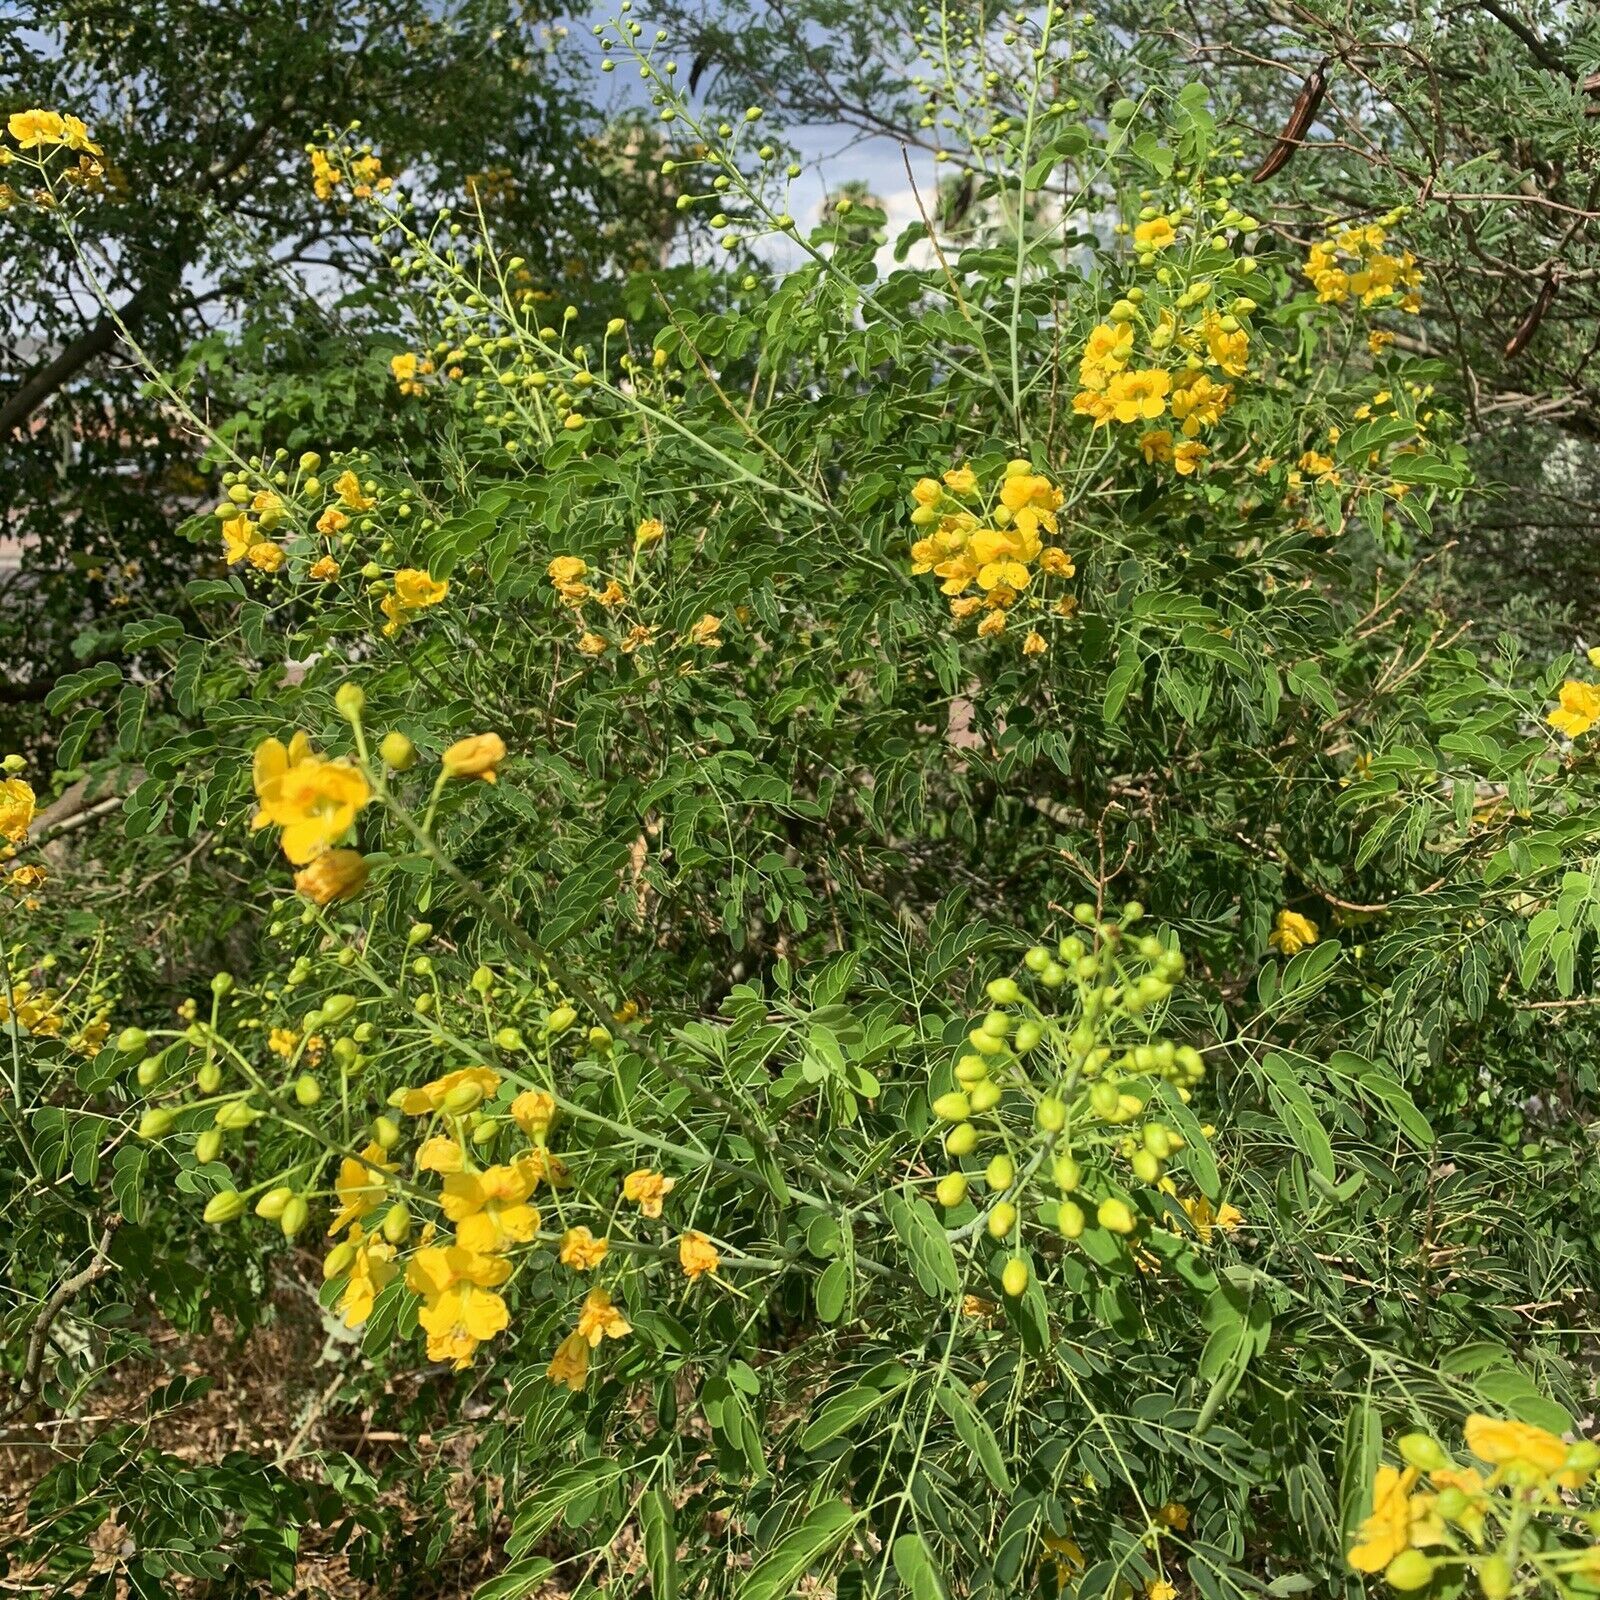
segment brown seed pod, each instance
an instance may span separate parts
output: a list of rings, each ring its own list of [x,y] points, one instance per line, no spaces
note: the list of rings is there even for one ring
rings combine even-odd
[[[1265,159],[1252,175],[1251,183],[1260,183],[1280,171],[1299,147],[1307,130],[1314,119],[1326,94],[1328,58],[1324,58],[1305,79],[1283,130]]]
[[[1559,280],[1555,273],[1551,272],[1547,276],[1533,305],[1504,347],[1504,354],[1508,357],[1515,357],[1525,349],[1539,326],[1556,294]]]

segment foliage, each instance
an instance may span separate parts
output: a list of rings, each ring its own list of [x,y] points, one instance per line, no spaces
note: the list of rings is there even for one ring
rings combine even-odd
[[[1417,336],[1436,286],[1404,205],[1320,213],[1301,241],[1263,222],[1207,90],[1163,70],[1123,97],[1070,18],[1052,10],[945,59],[941,102],[966,140],[973,223],[918,222],[882,251],[883,213],[860,192],[803,234],[763,109],[707,115],[627,13],[602,31],[605,54],[642,73],[675,148],[668,174],[736,253],[777,234],[802,262],[778,278],[685,271],[555,300],[486,205],[441,208],[425,183],[381,187],[362,138],[321,134],[301,180],[326,204],[359,206],[404,310],[374,363],[387,392],[330,409],[322,438],[274,384],[207,442],[216,503],[181,524],[206,566],[175,613],[131,615],[113,657],[53,685],[64,767],[115,730],[93,773],[126,795],[117,830],[89,830],[71,885],[28,880],[10,981],[65,966],[114,1041],[16,1012],[7,1147],[35,1231],[8,1242],[32,1297],[16,1325],[142,1326],[189,1282],[189,1319],[251,1319],[267,1269],[298,1271],[316,1239],[330,1336],[353,1372],[415,1376],[470,1447],[484,1534],[504,1531],[504,1565],[479,1591],[785,1596],[818,1581],[836,1594],[1354,1594],[1369,1570],[1400,1590],[1592,1593],[1592,1525],[1554,1492],[1592,1486],[1594,1447],[1562,1440],[1591,1403],[1600,1213],[1592,1135],[1597,686],[1592,665],[1475,642],[1444,604],[1431,552],[1474,494],[1471,397]],[[253,1539],[257,1502],[325,1537],[377,1541],[390,1511],[329,1452],[319,1481],[237,1462],[197,1485],[196,1550],[239,1546],[247,1581],[286,1587],[283,1544]],[[189,969],[176,1018],[156,1007],[115,922],[159,899],[135,874],[156,845],[214,851],[234,880],[226,901],[194,879],[192,918],[235,924],[226,967]],[[135,1532],[123,1574],[151,1591],[213,1569],[173,1542],[154,1470],[145,1509],[82,1493],[63,1466],[33,1496],[34,1545],[65,1583],[90,1573],[85,1524],[114,1515]],[[10,1363],[63,1407],[92,1362]],[[56,186],[71,143],[64,123],[15,155]],[[1450,1483],[1441,1445],[1461,1429],[1486,1474]],[[150,374],[201,430],[195,371]],[[7,814],[26,869],[32,796],[16,778]],[[131,1480],[123,1438],[105,1434],[111,1473]],[[1379,1469],[1389,1432],[1409,1467]]]

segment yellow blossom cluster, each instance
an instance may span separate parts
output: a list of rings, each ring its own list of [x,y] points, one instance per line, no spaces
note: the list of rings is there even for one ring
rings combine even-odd
[[[387,620],[383,632],[392,637],[418,613],[440,603],[448,594],[450,586],[448,579],[436,579],[424,570],[403,567],[394,573],[392,589],[381,599],[380,608]]]
[[[1303,269],[1323,304],[1342,304],[1356,299],[1364,308],[1392,305],[1412,314],[1421,310],[1422,268],[1411,251],[1403,249],[1396,253],[1386,248],[1390,238],[1384,222],[1357,227],[1330,230],[1328,237],[1310,246]]]
[[[922,533],[911,545],[912,573],[936,575],[957,622],[981,613],[978,635],[989,638],[1005,630],[1008,612],[1025,600],[1029,606],[1043,605],[1035,580],[1041,577],[1069,580],[1077,570],[1069,554],[1051,541],[1060,533],[1057,514],[1063,503],[1062,491],[1046,476],[1035,472],[1029,460],[1012,459],[986,490],[971,466],[948,470],[941,480],[923,478],[913,487],[911,521]],[[1042,635],[1031,630],[1023,646],[1026,654],[1041,654],[1047,646]],[[1070,616],[1075,604],[1070,595],[1056,601],[1056,612]]]
[[[1172,467],[1181,477],[1194,474],[1210,451],[1198,436],[1218,424],[1234,400],[1234,386],[1223,379],[1243,376],[1249,360],[1249,335],[1236,313],[1206,309],[1196,322],[1182,323],[1171,309],[1163,309],[1148,329],[1146,364],[1137,364],[1134,319],[1139,313],[1133,301],[1123,301],[1113,309],[1113,319],[1092,327],[1079,363],[1079,388],[1073,400],[1075,414],[1090,417],[1096,430],[1114,424],[1142,427],[1136,443],[1146,465]],[[1172,371],[1162,363],[1168,350],[1183,356],[1183,365]],[[1192,288],[1178,299],[1183,308],[1200,304]],[[1170,415],[1173,427],[1155,428],[1144,426]]]
[[[656,628],[636,620],[624,628],[622,614],[629,604],[629,596],[617,577],[600,578],[582,557],[559,554],[548,563],[547,576],[561,603],[572,610],[581,630],[575,646],[581,655],[592,658],[603,656],[614,646],[621,655],[628,656],[655,641]],[[720,619],[708,615],[688,631],[691,642],[705,647],[719,643]],[[639,522],[635,535],[635,549],[644,549],[661,541],[665,526],[655,518]],[[584,621],[584,608],[591,603],[599,607],[606,632],[599,632]]]
[[[348,187],[355,199],[367,199],[376,193],[387,193],[393,186],[393,180],[382,175],[382,162],[368,147],[352,154],[347,166],[341,166],[328,149],[315,145],[307,145],[306,150],[310,165],[313,191],[319,200],[328,201],[334,199],[341,188]]]
[[[425,392],[421,379],[432,374],[435,369],[433,361],[430,357],[412,352],[403,352],[392,357],[389,364],[391,373],[401,394],[408,397],[419,397]]]
[[[1576,1511],[1570,1496],[1593,1483],[1600,1468],[1600,1446],[1586,1439],[1570,1444],[1536,1424],[1474,1413],[1464,1421],[1465,1447],[1480,1465],[1459,1465],[1431,1435],[1408,1433],[1398,1441],[1403,1466],[1380,1465],[1372,1488],[1372,1510],[1357,1531],[1347,1559],[1356,1572],[1382,1573],[1391,1587],[1404,1592],[1425,1588],[1446,1561],[1475,1568],[1479,1588],[1487,1600],[1503,1600],[1519,1586],[1519,1565],[1530,1556],[1546,1565],[1546,1575],[1587,1570],[1600,1577],[1600,1546],[1584,1549],[1555,1543],[1552,1526],[1541,1528],[1538,1540],[1526,1537],[1529,1517],[1553,1522]]]
[[[1300,914],[1284,907],[1277,914],[1273,929],[1268,938],[1269,945],[1284,956],[1291,957],[1300,951],[1318,942],[1319,933],[1316,924]]]

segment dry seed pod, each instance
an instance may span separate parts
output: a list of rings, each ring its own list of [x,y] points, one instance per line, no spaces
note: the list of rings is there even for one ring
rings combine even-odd
[[[1328,61],[1325,57],[1306,78],[1292,108],[1284,129],[1260,167],[1252,174],[1251,183],[1262,182],[1279,172],[1299,147],[1326,94]]]
[[[1542,321],[1556,293],[1559,280],[1553,271],[1547,277],[1532,307],[1504,347],[1504,354],[1508,357],[1515,357],[1525,349]]]

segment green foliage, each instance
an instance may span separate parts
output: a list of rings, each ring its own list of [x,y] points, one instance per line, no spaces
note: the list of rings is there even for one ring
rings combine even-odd
[[[779,276],[670,271],[552,301],[488,208],[439,212],[425,182],[361,202],[399,311],[348,371],[262,378],[208,446],[217,504],[181,522],[200,570],[168,608],[140,608],[50,691],[63,760],[121,799],[12,933],[7,1163],[19,1186],[15,1376],[64,1412],[100,1378],[100,1361],[57,1354],[31,1371],[26,1331],[65,1317],[110,1364],[144,1353],[151,1323],[264,1317],[266,1273],[313,1280],[345,1403],[387,1384],[399,1434],[453,1433],[499,1564],[479,1594],[642,1592],[777,1600],[815,1581],[842,1595],[1343,1593],[1389,1435],[1453,1437],[1469,1411],[1567,1432],[1590,1405],[1600,1202],[1591,1128],[1597,796],[1586,669],[1467,634],[1426,556],[1478,493],[1458,369],[1383,333],[1412,328],[1411,218],[1304,230],[1389,293],[1327,280],[1237,176],[1242,147],[1204,91],[1159,62],[1134,83],[1072,34],[1015,55],[1013,115],[959,43],[940,99],[964,130],[970,223],[919,222],[884,260],[867,196],[802,235],[760,117],[703,119],[639,35],[614,28],[606,48],[645,76],[738,245],[782,235],[801,263]],[[342,1456],[187,1465],[113,1428],[36,1489],[28,1550],[76,1581],[86,1528],[115,1514],[131,1541],[120,1575],[159,1594],[171,1575],[290,1588],[297,1529],[355,1551],[359,1575],[405,1590],[377,1553],[409,1518],[442,1550],[441,1485],[427,1479],[401,1511]],[[1568,1527],[1512,1551],[1529,1581],[1560,1590]],[[163,383],[198,426],[201,367],[250,356],[218,341]],[[1484,1560],[1455,1518],[1433,1583],[1457,1594]],[[351,173],[362,147],[330,136],[322,158]],[[175,934],[182,953],[159,974],[148,942]]]

